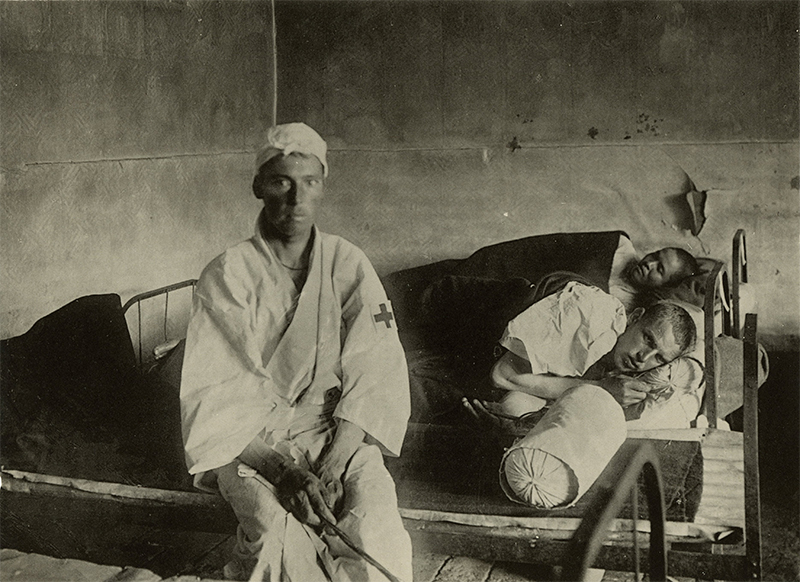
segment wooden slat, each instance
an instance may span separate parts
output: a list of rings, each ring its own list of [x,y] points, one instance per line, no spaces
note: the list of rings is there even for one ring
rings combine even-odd
[[[749,580],[760,580],[762,573],[761,519],[758,428],[758,365],[759,353],[757,339],[757,318],[755,314],[747,314],[745,320],[743,355],[743,375],[744,393],[743,416],[745,469],[744,482],[746,521],[746,537],[747,571]]]
[[[732,447],[737,448],[741,448],[743,443],[743,435],[741,432],[726,430],[718,430],[709,430],[706,438],[704,441],[704,447],[709,446],[713,447],[717,446],[725,448]]]
[[[729,464],[733,466],[738,466],[741,471],[744,461],[743,447],[741,444],[734,447],[704,447],[702,452],[704,460],[712,462],[717,462],[721,464]]]
[[[680,429],[632,430],[627,431],[627,439],[642,439],[672,441],[691,441],[704,442],[705,439],[710,429],[692,428],[684,428]]]
[[[704,465],[704,483],[709,482],[721,481],[728,482],[737,479],[739,488],[743,489],[744,479],[744,461],[734,461],[715,459],[706,459]],[[707,482],[705,478],[706,474],[710,478]]]
[[[3,508],[12,508],[17,515],[45,521],[53,515],[72,516],[76,519],[113,520],[122,520],[141,525],[156,525],[166,528],[214,533],[235,533],[237,521],[229,505],[219,496],[200,493],[179,492],[96,482],[90,482],[97,490],[89,491],[76,488],[67,484],[54,482],[55,478],[49,477],[50,482],[37,482],[15,477],[4,471],[2,475],[2,492],[0,502]]]
[[[728,470],[715,472],[704,470],[703,482],[704,486],[710,486],[716,488],[724,488],[728,489],[735,488],[743,488],[743,470],[740,469],[738,472],[733,472]]]

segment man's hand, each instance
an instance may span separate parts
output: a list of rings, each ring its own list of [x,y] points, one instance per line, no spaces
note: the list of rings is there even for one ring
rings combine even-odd
[[[323,482],[311,472],[293,463],[288,463],[280,476],[273,483],[276,488],[281,505],[302,523],[317,527],[322,523],[318,516],[321,516],[336,525],[336,519],[327,502],[329,495]]]
[[[637,379],[624,376],[610,376],[595,382],[610,393],[621,406],[626,407],[633,405],[645,399],[648,392],[648,388],[647,384]]]
[[[325,449],[314,467],[314,471],[321,481],[324,490],[323,494],[328,507],[335,513],[339,511],[344,498],[344,491],[342,477],[351,458],[366,436],[362,429],[346,420],[340,419],[333,439]]]
[[[342,478],[346,465],[333,462],[331,456],[325,455],[321,460],[316,469],[316,473],[322,484],[323,488],[323,494],[326,504],[335,515],[339,513],[344,497],[344,490],[342,482]]]

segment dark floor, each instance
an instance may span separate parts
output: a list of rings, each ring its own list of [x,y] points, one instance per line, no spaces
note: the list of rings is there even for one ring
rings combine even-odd
[[[797,352],[773,352],[769,354],[770,364],[770,376],[759,391],[759,459],[761,482],[764,557],[765,561],[765,580],[800,580],[800,500],[798,492],[800,488],[800,357]]]
[[[770,372],[768,379],[759,391],[759,459],[761,483],[763,532],[762,537],[765,566],[765,580],[800,580],[800,355],[796,352],[773,352],[769,354]]]

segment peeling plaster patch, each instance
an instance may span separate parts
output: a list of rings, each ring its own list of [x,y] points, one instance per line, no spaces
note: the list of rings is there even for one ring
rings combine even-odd
[[[692,213],[693,222],[691,231],[695,236],[699,234],[706,220],[705,208],[707,197],[707,191],[702,191],[698,192],[695,188],[693,183],[691,189],[686,195],[686,199]]]
[[[793,177],[790,184],[792,189],[796,189],[800,190],[800,175]]]
[[[697,238],[706,220],[706,204],[708,196],[708,190],[700,191],[687,173],[678,166],[684,176],[684,184],[679,193],[667,197],[667,201],[674,211],[677,223],[676,230],[688,231]]]

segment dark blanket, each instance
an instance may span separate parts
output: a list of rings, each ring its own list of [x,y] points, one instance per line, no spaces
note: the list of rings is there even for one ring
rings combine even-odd
[[[621,235],[628,236],[622,231],[571,233],[558,233],[533,236],[500,243],[482,248],[458,264],[453,271],[452,275],[497,279],[501,280],[520,277],[534,282],[549,274],[559,271],[568,271],[580,275],[602,289],[608,292],[608,283],[614,255]]]
[[[501,308],[506,311],[513,311],[524,289],[519,285],[536,283],[546,276],[559,271],[574,273],[594,285],[608,292],[608,283],[614,256],[621,236],[626,235],[621,230],[589,233],[561,233],[533,236],[484,247],[462,260],[451,259],[393,272],[383,278],[384,287],[393,305],[404,345],[408,349],[417,349],[437,340],[438,328],[430,326],[431,309],[443,306],[466,315],[476,308],[484,310]],[[431,300],[430,309],[420,309]]]
[[[622,231],[588,233],[560,233],[534,236],[483,247],[464,260],[449,260],[395,272],[384,278],[383,282],[394,309],[401,341],[407,353],[412,395],[412,420],[422,422],[442,422],[459,421],[461,397],[494,399],[497,395],[488,382],[489,371],[495,360],[497,343],[507,323],[535,301],[561,287],[550,283],[556,280],[563,284],[566,279],[554,277],[555,273],[569,272],[569,278],[607,290],[611,268]]]
[[[73,477],[151,485],[167,486],[186,475],[182,457],[175,454],[175,443],[180,444],[180,420],[177,396],[168,394],[139,374],[127,325],[118,294],[83,296],[42,318],[24,335],[4,340],[0,343],[1,367],[2,463],[5,467]]]
[[[79,298],[39,320],[25,334],[1,341],[2,362],[3,431],[14,429],[19,431],[44,408],[56,409],[62,419],[85,425],[87,429],[110,414],[115,421],[122,417],[123,409],[118,407],[132,396],[133,388],[131,381],[136,372],[135,358],[125,319],[122,315],[119,295],[107,294]]]

